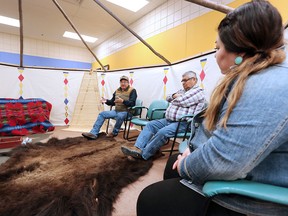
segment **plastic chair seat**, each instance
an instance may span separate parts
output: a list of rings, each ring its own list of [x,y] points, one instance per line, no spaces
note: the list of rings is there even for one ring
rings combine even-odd
[[[285,205],[288,205],[288,188],[272,185],[256,182],[245,180],[237,180],[235,181],[210,181],[205,184],[203,188],[203,192],[207,197],[212,197],[218,194],[237,194],[250,197],[257,199]]]
[[[177,133],[177,138],[183,138],[190,137],[191,133],[189,132],[187,133],[183,132],[181,133]]]
[[[146,126],[149,121],[150,120],[144,119],[135,118],[131,120],[131,124],[132,123],[139,126]]]

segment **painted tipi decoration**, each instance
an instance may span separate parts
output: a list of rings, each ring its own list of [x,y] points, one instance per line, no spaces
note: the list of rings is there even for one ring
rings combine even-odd
[[[129,82],[131,87],[132,85],[133,87],[134,79],[133,81],[134,72],[133,71],[129,72],[130,79],[129,77],[130,80]],[[130,122],[130,127],[133,127],[133,123]]]
[[[68,84],[69,82],[68,80],[69,72],[63,72],[64,78],[64,98],[65,96],[64,102],[65,106],[64,104],[65,110],[65,117],[64,121],[67,126],[69,122],[68,104],[69,103],[68,96],[68,86],[69,88]]]
[[[169,70],[169,68],[164,68],[164,76],[163,81],[164,85],[163,89],[164,87],[163,91],[164,95],[163,93],[163,99],[166,100],[166,92],[167,88],[166,90],[166,85],[168,81],[167,74]]]
[[[207,61],[206,57],[205,59],[200,59],[201,68],[202,68],[199,77],[200,75],[200,79],[201,83],[200,86],[203,90],[204,89],[204,85],[203,82],[205,78],[206,75],[204,69],[207,62]]]
[[[101,73],[101,87],[102,85],[101,92],[101,97],[103,97],[104,99],[105,91],[105,74],[103,73]]]
[[[24,73],[24,68],[18,68],[18,71],[20,75],[18,77],[19,82],[20,80],[19,85],[19,99],[23,99],[23,95],[22,97],[23,93],[23,82],[24,78],[23,71]]]
[[[133,86],[134,81],[133,78],[134,72],[132,70],[130,73],[129,71],[130,79],[130,83],[129,81],[131,87],[132,86]]]

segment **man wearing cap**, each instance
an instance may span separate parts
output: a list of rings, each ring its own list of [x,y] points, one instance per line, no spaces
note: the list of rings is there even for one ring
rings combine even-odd
[[[81,135],[88,139],[97,139],[100,129],[104,123],[105,119],[114,118],[116,121],[112,133],[107,135],[109,137],[113,137],[118,135],[121,126],[127,115],[131,115],[127,112],[129,107],[131,107],[135,106],[135,103],[137,98],[137,94],[136,89],[135,89],[129,85],[129,78],[124,75],[120,77],[120,87],[113,93],[113,97],[109,100],[104,98],[101,98],[101,104],[105,103],[106,105],[115,106],[115,110],[106,111],[102,111],[98,116],[96,121],[93,126],[93,127],[90,132],[86,133],[86,132]]]

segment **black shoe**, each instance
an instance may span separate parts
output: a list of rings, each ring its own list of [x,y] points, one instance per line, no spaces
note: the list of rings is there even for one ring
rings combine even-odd
[[[143,159],[142,156],[142,152],[141,150],[137,148],[137,150],[135,147],[135,150],[133,150],[125,146],[121,146],[121,151],[122,151],[124,155],[128,156],[132,156],[133,158],[142,159]]]
[[[92,140],[96,140],[98,137],[98,136],[93,134],[89,132],[87,132],[89,133],[86,132],[82,133],[82,136],[88,139]]]

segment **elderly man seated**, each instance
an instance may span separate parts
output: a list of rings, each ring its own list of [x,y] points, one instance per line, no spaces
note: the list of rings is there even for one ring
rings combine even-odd
[[[97,139],[100,129],[104,123],[105,119],[113,118],[117,119],[112,132],[106,136],[110,137],[114,137],[118,135],[121,126],[125,119],[127,115],[132,115],[128,112],[127,112],[129,107],[131,107],[135,106],[135,103],[137,98],[137,94],[136,89],[135,89],[129,85],[129,78],[126,76],[121,76],[120,79],[120,87],[113,93],[113,97],[109,100],[104,98],[101,99],[101,103],[106,103],[104,104],[115,106],[115,110],[105,111],[101,112],[98,116],[96,121],[93,126],[93,127],[89,133],[85,132],[81,135],[88,139]]]
[[[196,73],[192,71],[187,71],[182,76],[182,81],[183,88],[173,94],[168,95],[166,99],[170,104],[166,111],[165,119],[154,120],[148,123],[141,132],[136,141],[135,145],[131,148],[124,146],[120,147],[122,151],[125,155],[147,160],[151,157],[168,141],[169,137],[173,137],[176,131],[179,119],[183,116],[189,114],[194,114],[200,112],[205,105],[206,102],[203,90],[197,84],[197,77]],[[181,122],[178,131],[181,132],[185,132],[188,122]]]

